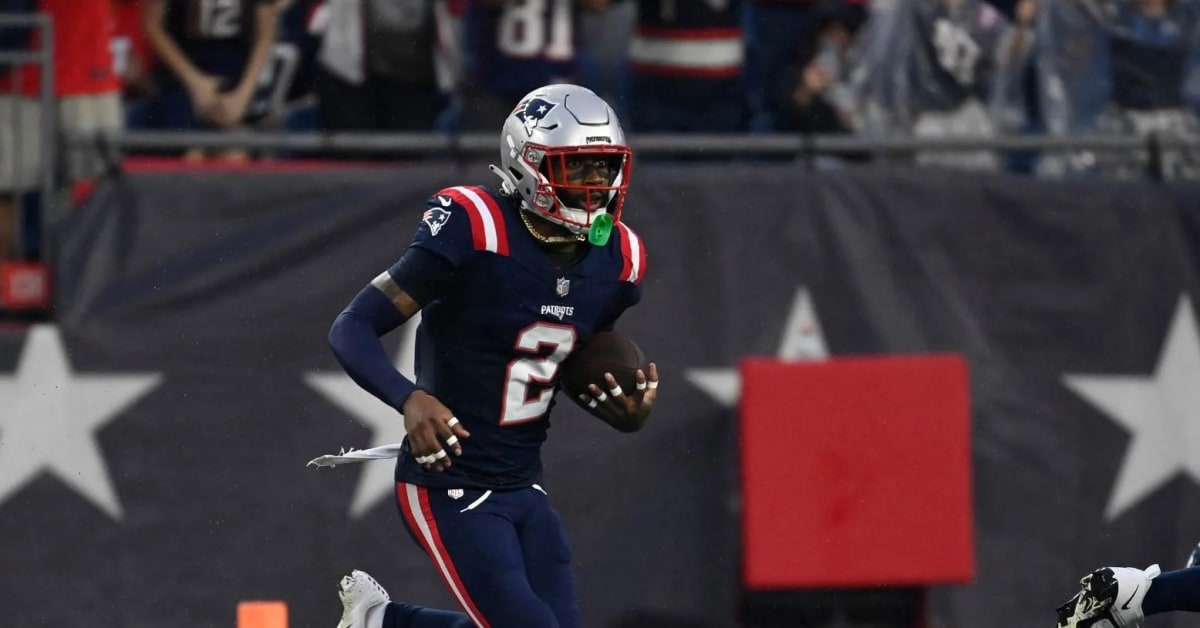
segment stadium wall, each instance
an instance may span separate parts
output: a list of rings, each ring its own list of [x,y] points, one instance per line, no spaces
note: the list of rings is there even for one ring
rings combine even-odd
[[[646,298],[619,323],[663,369],[660,407],[643,433],[620,435],[565,404],[557,410],[546,449],[547,487],[571,534],[586,626],[619,626],[650,612],[714,628],[735,625],[739,604],[739,487],[736,420],[737,366],[747,356],[777,356],[795,344],[787,323],[805,302],[820,344],[831,357],[957,353],[969,369],[976,581],[929,590],[928,625],[979,628],[1050,625],[1054,607],[1073,593],[1078,576],[1103,563],[1175,567],[1200,538],[1199,447],[1184,439],[1199,423],[1200,348],[1193,303],[1200,294],[1200,186],[1056,181],[933,171],[858,169],[816,174],[768,164],[686,165],[647,164],[636,169],[625,218],[648,243]],[[56,327],[72,377],[143,375],[155,382],[141,396],[74,433],[45,432],[44,447],[99,454],[101,478],[81,479],[1,445],[0,563],[13,586],[0,587],[5,626],[86,625],[92,628],[230,626],[239,599],[286,600],[293,626],[330,626],[340,612],[333,584],[350,567],[370,570],[401,600],[450,608],[453,601],[402,528],[390,492],[391,465],[386,461],[319,471],[303,465],[316,455],[398,439],[400,421],[343,378],[325,343],[328,324],[357,291],[403,252],[430,195],[445,185],[491,182],[485,170],[425,165],[265,172],[131,172],[101,185],[57,230]],[[0,331],[0,389],[28,397],[0,403],[0,418],[37,424],[42,418],[13,415],[47,392],[5,385],[33,359],[33,332],[6,328]],[[1168,410],[1122,415],[1105,378],[1125,378]],[[400,330],[387,340],[397,356],[405,355],[407,334]]]

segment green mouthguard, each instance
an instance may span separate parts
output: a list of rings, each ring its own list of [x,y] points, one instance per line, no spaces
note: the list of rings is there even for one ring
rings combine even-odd
[[[605,246],[610,238],[614,223],[612,216],[608,214],[600,214],[594,219],[588,233],[588,240],[592,245],[599,246]]]

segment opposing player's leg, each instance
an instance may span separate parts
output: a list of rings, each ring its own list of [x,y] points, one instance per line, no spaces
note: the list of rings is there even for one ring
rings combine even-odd
[[[1200,612],[1200,568],[1193,567],[1164,573],[1155,578],[1142,603],[1143,613],[1148,616],[1171,611]]]
[[[519,518],[523,507],[521,491],[501,492],[470,490],[451,491],[425,488],[409,484],[397,484],[397,496],[406,525],[433,563],[435,568],[471,623],[484,628],[560,628],[553,610],[534,592],[528,579],[521,543],[513,521]],[[411,628],[431,628],[435,625],[416,620],[406,625]],[[384,628],[399,628],[405,624],[396,624]]]
[[[464,613],[423,607],[415,605],[392,602],[387,605],[383,620],[380,628],[475,628],[475,624]]]
[[[1130,628],[1140,625],[1146,616],[1173,611],[1200,612],[1200,566],[1162,573],[1158,565],[1153,565],[1144,570],[1132,568],[1107,567],[1096,570],[1081,580],[1082,590],[1057,610],[1059,628],[1087,628],[1094,625],[1119,628]]]
[[[565,530],[560,516],[551,506],[547,494],[539,487],[525,490],[525,498],[531,500],[529,517],[519,529],[519,535],[524,557],[526,573],[530,584],[536,594],[553,612],[560,628],[578,628],[582,622],[571,569],[571,554]]]
[[[1086,628],[1098,624],[1104,628],[1131,628],[1140,624],[1144,617],[1142,603],[1150,588],[1151,581],[1160,575],[1159,565],[1153,565],[1144,570],[1131,568],[1107,567],[1098,569],[1080,579],[1082,590],[1057,609],[1059,628]]]

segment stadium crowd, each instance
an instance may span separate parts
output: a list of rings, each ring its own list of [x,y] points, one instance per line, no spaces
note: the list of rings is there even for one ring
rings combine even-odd
[[[985,137],[1016,134],[1188,134],[1195,130],[1200,93],[1200,0],[839,0],[0,0],[0,14],[49,13],[54,19],[55,88],[60,133],[132,130],[203,130],[495,132],[518,98],[538,84],[568,81],[588,86],[614,104],[632,133],[805,133],[876,137]],[[0,256],[13,256],[11,232],[20,192],[35,188],[40,161],[38,67],[0,65],[0,200]],[[985,169],[1010,169],[1055,176],[1140,176],[1138,159],[1073,150],[1029,156],[977,151],[917,154],[918,163]],[[103,155],[63,150],[63,181],[92,176],[103,168]],[[35,29],[0,24],[0,50],[35,50],[41,45]],[[179,152],[188,160],[247,161],[261,156],[239,148],[210,152],[194,149]],[[1168,176],[1193,176],[1199,161],[1187,149],[1166,154]]]

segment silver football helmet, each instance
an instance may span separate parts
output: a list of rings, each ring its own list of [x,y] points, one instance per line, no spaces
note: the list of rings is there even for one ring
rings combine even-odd
[[[577,234],[586,234],[598,215],[608,213],[615,222],[619,220],[629,180],[632,154],[620,124],[612,108],[591,90],[572,84],[553,84],[536,89],[523,97],[503,125],[501,137],[500,166],[491,165],[491,170],[502,179],[502,193],[520,195],[522,210],[530,211]]]

